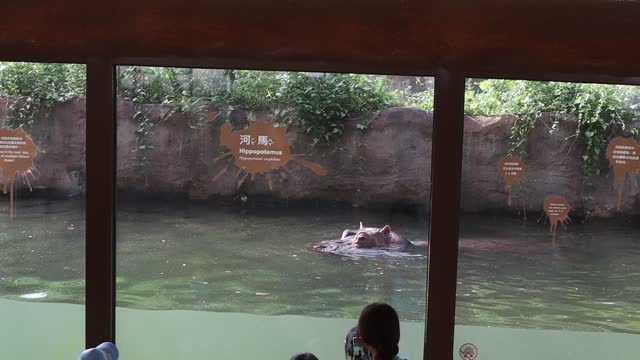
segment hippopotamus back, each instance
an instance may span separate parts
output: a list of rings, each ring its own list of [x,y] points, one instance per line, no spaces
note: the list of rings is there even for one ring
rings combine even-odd
[[[310,243],[305,246],[309,249],[318,252],[357,256],[387,255],[400,256],[421,256],[421,254],[408,254],[407,251],[414,249],[414,244],[392,231],[390,226],[386,224],[383,228],[365,227],[360,222],[360,228],[356,230],[344,230],[340,239],[336,240],[327,240],[314,243]]]

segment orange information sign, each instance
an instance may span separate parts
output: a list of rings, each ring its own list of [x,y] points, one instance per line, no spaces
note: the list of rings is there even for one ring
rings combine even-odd
[[[237,174],[239,178],[238,187],[249,174],[253,178],[256,174],[267,173],[267,180],[271,189],[271,179],[268,173],[273,170],[282,169],[288,172],[286,165],[292,160],[322,176],[327,175],[327,170],[319,165],[303,159],[301,155],[290,154],[289,142],[286,136],[287,127],[277,127],[271,122],[255,122],[243,130],[233,131],[231,124],[226,123],[221,126],[220,144],[230,150],[222,155],[217,160],[233,155],[234,164],[240,169]],[[228,166],[214,176],[214,182],[227,171]]]
[[[522,160],[518,157],[513,156],[509,156],[502,159],[499,163],[498,169],[504,180],[506,189],[508,192],[508,206],[511,206],[512,192],[512,186],[516,183],[525,179],[526,166]]]
[[[544,210],[548,217],[550,224],[550,231],[555,235],[558,224],[562,224],[570,221],[569,214],[572,209],[570,204],[566,201],[564,197],[550,197],[545,200],[544,205]]]
[[[640,145],[632,138],[627,138],[617,137],[611,141],[607,147],[607,157],[614,171],[615,180],[614,185],[618,192],[617,205],[617,209],[620,210],[625,179],[627,174],[631,174],[640,171]]]
[[[235,163],[239,168],[244,169],[251,174],[255,174],[265,172],[282,167],[292,158],[289,149],[288,139],[285,137],[286,127],[275,127],[273,124],[265,122],[256,122],[246,129],[238,131],[231,131],[231,125],[228,123],[223,124],[221,130],[221,144],[230,149],[233,154]]]
[[[35,177],[36,170],[33,164],[33,159],[36,155],[38,151],[37,147],[23,129],[19,128],[14,130],[7,128],[0,128],[0,171],[2,172],[3,192],[5,195],[9,190],[10,196],[10,219],[13,220],[14,214],[14,191],[16,178],[20,176],[31,188],[29,176]]]

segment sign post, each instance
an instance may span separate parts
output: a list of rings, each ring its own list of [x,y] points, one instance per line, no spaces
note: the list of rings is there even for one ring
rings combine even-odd
[[[499,163],[498,169],[504,180],[506,189],[508,192],[508,205],[510,208],[512,201],[512,186],[516,183],[521,181],[525,179],[525,175],[526,167],[525,163],[518,157],[513,156],[509,156],[502,159]]]
[[[570,204],[566,201],[564,197],[550,197],[545,200],[544,205],[544,210],[549,220],[550,224],[550,230],[553,234],[555,238],[558,223],[559,224],[563,224],[570,221],[569,214],[572,209]]]
[[[611,141],[607,147],[607,157],[614,171],[615,180],[614,181],[614,186],[617,191],[617,209],[621,210],[622,194],[626,175],[629,174],[640,171],[640,145],[632,138],[617,137]]]
[[[16,179],[20,176],[32,191],[29,175],[35,179],[37,170],[33,163],[33,158],[38,154],[38,149],[31,139],[21,127],[14,130],[7,128],[0,128],[0,170],[2,171],[3,193],[9,192],[10,196],[9,217],[12,222],[14,218],[14,196]]]

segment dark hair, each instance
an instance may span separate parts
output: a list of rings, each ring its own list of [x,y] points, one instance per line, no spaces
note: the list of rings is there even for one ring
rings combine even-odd
[[[345,353],[345,357],[349,359],[353,357],[354,353],[353,344],[353,338],[356,337],[357,333],[357,327],[352,327],[354,328],[350,329],[345,338],[345,343],[344,347]]]
[[[392,360],[399,352],[398,344],[400,339],[400,328],[398,316],[396,312],[390,305],[383,303],[374,303],[365,307],[361,313],[358,321],[357,330],[365,345],[372,347],[376,350],[376,360]]]
[[[303,352],[305,353],[298,353],[293,355],[290,359],[291,360],[318,360],[318,359],[314,354],[307,352]]]

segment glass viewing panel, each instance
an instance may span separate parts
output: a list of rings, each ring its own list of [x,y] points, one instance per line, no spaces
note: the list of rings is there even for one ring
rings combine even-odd
[[[433,82],[430,78],[337,74],[133,67],[118,67],[117,337],[122,352],[135,359],[224,358],[286,359],[298,352],[311,352],[323,359],[344,357],[344,340],[365,304],[386,301],[397,309],[403,325],[399,354],[414,359],[422,357],[426,284],[426,250],[432,126]]]
[[[84,205],[85,183],[85,108],[86,70],[84,65],[10,62],[0,62],[0,215],[0,359],[74,359],[84,346],[85,256],[85,210]]]
[[[517,359],[626,359],[637,353],[640,331],[640,160],[639,131],[640,87],[568,83],[469,79],[467,85],[465,113],[463,170],[454,358],[506,360]]]

